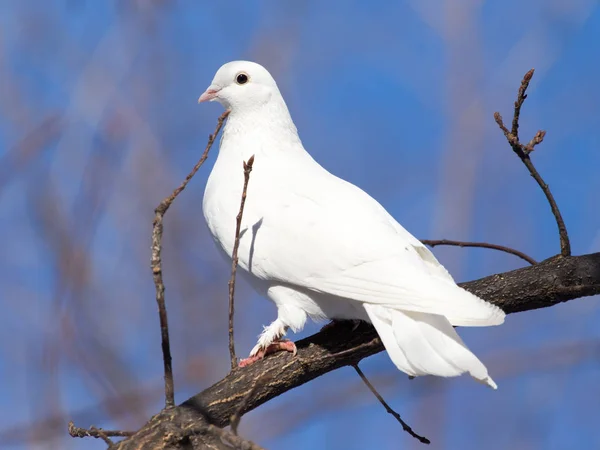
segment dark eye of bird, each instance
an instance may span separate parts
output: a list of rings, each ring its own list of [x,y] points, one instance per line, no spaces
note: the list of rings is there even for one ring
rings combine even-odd
[[[240,85],[242,85],[248,82],[249,78],[247,74],[243,73],[241,73],[236,76],[236,83]]]

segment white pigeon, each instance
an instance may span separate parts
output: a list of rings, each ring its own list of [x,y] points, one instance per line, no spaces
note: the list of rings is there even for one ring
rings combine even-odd
[[[503,323],[505,315],[502,310],[457,286],[452,277],[427,248],[407,231],[374,199],[358,187],[335,176],[318,164],[304,148],[276,82],[265,68],[255,62],[235,61],[223,65],[217,72],[211,84],[198,101],[217,101],[231,111],[222,135],[218,157],[209,177],[203,200],[203,212],[210,231],[218,246],[227,257],[231,259],[235,238],[236,216],[239,210],[244,178],[242,162],[256,156],[248,187],[239,244],[239,265],[257,291],[271,300],[277,307],[277,317],[261,334],[249,357],[239,364],[248,365],[274,351],[283,349],[295,352],[294,342],[282,339],[289,328],[295,332],[302,329],[308,317],[314,320],[339,319],[364,320],[374,326],[394,364],[409,376],[433,375],[447,377],[468,373],[475,379],[492,387],[497,388],[484,365],[464,344],[452,326],[491,326]]]

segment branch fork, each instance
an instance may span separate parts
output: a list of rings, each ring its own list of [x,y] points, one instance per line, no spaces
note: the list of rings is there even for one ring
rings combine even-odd
[[[524,75],[518,92],[517,99],[514,104],[514,108],[511,131],[506,127],[499,112],[494,112],[494,119],[504,134],[508,142],[515,153],[527,168],[530,174],[536,181],[542,190],[546,198],[549,203],[559,231],[560,247],[562,256],[571,256],[571,251],[570,242],[565,224],[556,202],[548,186],[541,177],[530,158],[529,155],[538,144],[542,143],[546,134],[545,130],[539,130],[527,144],[522,144],[519,138],[519,120],[522,106],[527,97],[526,92],[535,70],[533,68]]]

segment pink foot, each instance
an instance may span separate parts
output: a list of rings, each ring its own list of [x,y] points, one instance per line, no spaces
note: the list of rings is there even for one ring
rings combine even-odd
[[[261,349],[254,355],[252,355],[247,358],[240,360],[238,367],[244,367],[249,366],[257,361],[262,359],[269,354],[275,353],[281,351],[286,351],[291,352],[294,357],[297,353],[297,349],[294,342],[289,340],[280,340],[272,343],[265,349]]]

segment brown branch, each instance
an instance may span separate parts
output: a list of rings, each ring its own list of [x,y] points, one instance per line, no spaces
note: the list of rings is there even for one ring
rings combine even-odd
[[[404,431],[422,443],[430,445],[431,441],[425,437],[416,434],[408,424],[404,422],[400,415],[396,411],[392,409],[375,388],[370,382],[359,367],[358,364],[353,365],[355,370],[358,374],[364,383],[378,400],[384,407],[388,413],[392,415],[401,425]]]
[[[213,425],[208,425],[208,431],[213,434],[219,436],[221,442],[229,448],[244,450],[266,450],[251,441],[242,438],[233,433],[227,431],[217,427]]]
[[[162,277],[162,264],[161,259],[163,224],[163,217],[175,199],[185,188],[189,182],[205,161],[212,146],[229,112],[227,111],[220,116],[214,133],[210,135],[205,149],[200,159],[178,188],[174,190],[172,194],[164,199],[155,210],[155,216],[153,221],[151,266],[156,292],[156,300],[158,305],[161,333],[161,339],[164,367],[165,389],[165,407],[169,408],[174,406],[174,386],[172,368],[172,359],[170,349],[168,323],[164,294],[165,289]]]
[[[90,429],[91,432],[95,432],[107,445],[109,450],[110,449],[114,446],[114,442],[110,439],[104,431],[93,426]]]
[[[526,261],[532,265],[537,264],[537,261],[526,254],[513,248],[503,246],[484,242],[471,242],[442,239],[440,240],[421,240],[422,243],[431,247],[442,245],[464,247],[486,248],[500,251],[514,255]]]
[[[77,437],[81,438],[88,437],[100,438],[106,442],[109,448],[115,444],[108,437],[127,437],[132,436],[136,433],[130,431],[110,430],[103,430],[102,428],[90,427],[90,429],[86,429],[78,427],[77,428],[71,420],[68,424],[68,432],[71,437]]]
[[[209,423],[201,416],[189,408],[176,407],[164,409],[152,418],[153,426],[137,432],[134,436],[116,443],[112,448],[117,449],[153,450],[190,449],[203,449],[230,450],[234,449],[255,450],[265,450],[253,442],[236,435],[227,430]]]
[[[238,252],[240,237],[242,219],[247,193],[247,189],[250,175],[254,161],[254,155],[249,158],[248,162],[243,162],[244,181],[240,204],[240,208],[236,220],[236,225],[235,238],[232,256],[232,261],[231,276],[228,284],[229,288],[229,348],[231,363],[231,371],[237,367],[237,360],[235,351],[234,334],[234,304],[235,284],[238,261]]]
[[[243,409],[243,413],[247,412],[293,388],[308,382],[326,373],[344,366],[354,365],[364,358],[382,351],[383,347],[376,333],[372,327],[363,323],[353,332],[351,323],[343,322],[334,324],[323,331],[297,342],[298,353],[296,357],[283,353],[275,354],[237,371],[185,402],[180,406],[194,409],[202,416],[217,426],[228,426],[232,412],[238,409],[243,398],[260,376],[268,370],[273,370],[273,379],[262,386]],[[552,258],[535,265],[461,284],[463,288],[503,309],[507,314],[547,307],[583,296],[600,294],[600,252],[584,256]]]
[[[257,379],[252,388],[244,397],[244,398],[235,412],[232,416],[230,420],[230,426],[233,434],[237,435],[237,431],[243,412],[257,391],[261,386],[272,378],[272,374],[269,372],[265,372],[261,377]]]
[[[296,343],[298,350],[297,357],[285,353],[277,353],[242,369],[234,371],[210,387],[194,396],[175,408],[165,411],[154,417],[132,437],[115,445],[120,450],[138,448],[142,442],[155,442],[156,446],[150,448],[160,448],[165,428],[187,429],[189,423],[207,422],[218,427],[224,427],[230,424],[232,415],[237,411],[242,415],[294,388],[341,367],[354,365],[364,358],[385,350],[375,330],[364,322],[353,331],[353,323],[343,321]],[[600,294],[600,253],[581,256],[554,257],[535,265],[460,284],[463,288],[503,309],[507,314],[547,307],[585,296]],[[268,370],[274,375],[259,387],[251,397],[247,397],[258,379]]]
[[[542,142],[545,136],[546,132],[540,129],[531,140],[525,145],[520,142],[518,134],[519,122],[521,108],[524,102],[527,97],[526,92],[534,72],[533,68],[525,74],[518,92],[517,99],[515,103],[511,131],[504,125],[502,117],[498,111],[493,114],[496,122],[504,134],[511,147],[527,168],[530,174],[536,181],[544,193],[553,213],[559,232],[561,252],[561,256],[571,256],[570,242],[564,221],[554,198],[548,186],[539,174],[529,156],[534,149],[536,145]]]
[[[514,104],[514,109],[511,132],[518,141],[519,137],[518,132],[519,126],[520,112],[525,99],[527,98],[526,91],[528,87],[534,73],[534,69],[530,69],[524,76],[518,91],[517,99]]]

